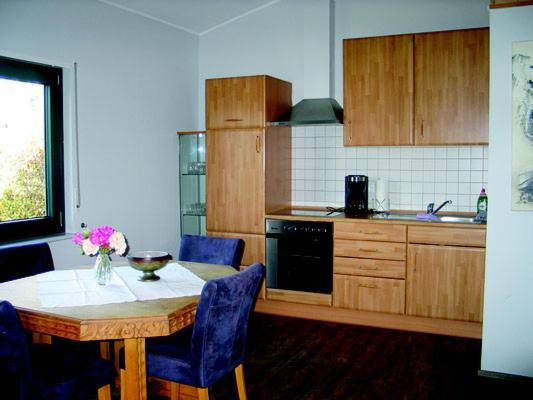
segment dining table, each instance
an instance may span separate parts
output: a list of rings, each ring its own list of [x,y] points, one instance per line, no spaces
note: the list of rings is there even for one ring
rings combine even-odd
[[[32,332],[81,341],[101,341],[124,340],[126,389],[125,395],[127,400],[147,400],[147,382],[145,352],[145,338],[167,336],[193,324],[199,297],[199,295],[96,305],[57,307],[44,307],[38,295],[39,275],[32,276],[7,282],[0,284],[0,299],[7,300],[13,304],[25,329]],[[178,261],[178,263],[198,277],[206,281],[237,273],[232,266]]]

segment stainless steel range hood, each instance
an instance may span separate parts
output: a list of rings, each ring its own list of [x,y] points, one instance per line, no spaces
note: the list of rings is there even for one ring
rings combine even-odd
[[[335,99],[331,98],[320,98],[318,99],[306,99],[302,100],[275,120],[271,125],[291,126],[310,125],[316,125],[343,124],[343,109]]]

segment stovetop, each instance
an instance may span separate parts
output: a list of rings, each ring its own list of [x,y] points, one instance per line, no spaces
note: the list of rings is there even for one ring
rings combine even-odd
[[[320,216],[324,217],[328,216],[332,217],[336,216],[340,214],[339,212],[333,212],[326,210],[304,210],[294,209],[290,211],[290,215],[295,216]]]

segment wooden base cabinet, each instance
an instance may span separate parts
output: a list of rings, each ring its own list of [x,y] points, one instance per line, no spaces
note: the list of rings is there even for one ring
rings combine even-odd
[[[484,265],[485,248],[472,248],[453,246],[425,245],[410,244],[408,248],[406,310],[407,315],[480,322],[482,320],[483,300]]]

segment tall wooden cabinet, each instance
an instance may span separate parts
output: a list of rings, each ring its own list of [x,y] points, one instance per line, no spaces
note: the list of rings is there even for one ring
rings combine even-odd
[[[344,142],[346,146],[365,145],[410,145],[483,144],[488,143],[489,36],[487,28],[473,29],[344,40]]]
[[[291,84],[268,76],[233,77],[206,80],[206,108],[207,142],[206,163],[207,172],[206,205],[207,231],[208,235],[225,237],[238,237],[244,239],[246,244],[243,264],[248,265],[257,261],[265,262],[265,232],[264,219],[265,213],[290,205],[291,197],[290,169],[291,155],[291,132],[289,127],[271,127],[266,125],[279,115],[291,107]]]

